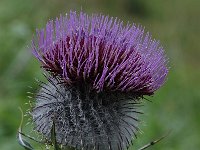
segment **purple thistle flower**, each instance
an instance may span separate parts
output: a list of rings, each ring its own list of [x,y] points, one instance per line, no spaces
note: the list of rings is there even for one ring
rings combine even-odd
[[[41,63],[41,66],[51,74],[47,77],[48,83],[41,83],[41,89],[36,96],[36,103],[31,112],[33,121],[36,125],[36,130],[41,133],[50,141],[51,127],[55,120],[56,138],[59,144],[66,146],[68,145],[80,149],[121,150],[129,146],[133,136],[139,131],[138,122],[139,124],[138,116],[141,112],[137,110],[141,102],[140,98],[146,95],[151,95],[162,86],[165,81],[168,72],[167,65],[167,59],[165,58],[164,51],[158,41],[152,39],[149,33],[145,33],[143,28],[138,26],[129,24],[125,26],[120,20],[107,17],[100,15],[92,15],[91,17],[82,12],[78,15],[74,12],[70,12],[69,16],[61,16],[54,21],[49,21],[44,29],[38,30],[36,38],[32,43],[32,49],[35,56]]]

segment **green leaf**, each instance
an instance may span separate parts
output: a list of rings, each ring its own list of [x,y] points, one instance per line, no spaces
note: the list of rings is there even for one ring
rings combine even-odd
[[[55,127],[55,123],[53,120],[53,123],[51,131],[51,140],[53,144],[54,148],[54,150],[61,150],[61,149],[58,144],[56,140],[56,136]]]
[[[22,115],[20,125],[19,127],[17,136],[18,142],[22,147],[24,147],[25,150],[34,150],[32,146],[23,138],[21,133],[22,131],[23,117],[23,112],[21,108],[19,107],[20,112],[21,110],[21,117]]]
[[[22,138],[21,133],[18,133],[17,140],[18,138],[18,142],[23,148],[24,146],[25,150],[34,150],[32,146],[25,140]]]

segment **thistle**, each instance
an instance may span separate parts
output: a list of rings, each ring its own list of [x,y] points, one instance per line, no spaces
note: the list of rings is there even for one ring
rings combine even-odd
[[[43,135],[51,143],[51,132],[52,126],[55,126],[55,134],[57,143],[63,147],[69,146],[77,149],[98,150],[122,150],[129,147],[132,141],[139,131],[139,115],[143,112],[138,108],[141,106],[143,97],[152,95],[164,84],[168,72],[167,65],[167,60],[162,47],[158,41],[152,39],[150,33],[145,33],[143,28],[139,26],[128,24],[126,26],[118,19],[100,15],[95,15],[89,16],[82,12],[78,14],[71,12],[65,16],[61,16],[54,21],[49,21],[44,29],[38,30],[36,36],[32,42],[32,51],[36,58],[41,62],[41,67],[47,72],[46,76],[48,83],[40,82],[41,88],[35,96],[35,104],[30,113],[35,126],[35,130]]]

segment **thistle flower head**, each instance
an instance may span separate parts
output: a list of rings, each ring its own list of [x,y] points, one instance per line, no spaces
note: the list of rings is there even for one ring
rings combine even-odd
[[[31,113],[33,120],[36,125],[36,130],[41,133],[50,141],[51,126],[55,120],[56,136],[58,143],[75,147],[79,149],[97,149],[104,150],[116,149],[120,150],[126,148],[130,143],[132,138],[138,130],[138,114],[141,112],[137,110],[137,106],[141,103],[140,98],[146,95],[151,95],[162,86],[166,78],[168,71],[166,66],[167,62],[163,50],[158,41],[152,39],[150,33],[145,33],[143,28],[139,26],[127,24],[125,27],[120,20],[100,15],[92,15],[91,17],[82,12],[78,15],[74,12],[70,12],[70,14],[65,16],[61,16],[54,21],[49,21],[45,28],[37,31],[37,35],[32,44],[32,49],[35,56],[41,63],[41,66],[51,75],[47,76],[48,84],[41,83],[42,89],[36,94],[36,103]]]

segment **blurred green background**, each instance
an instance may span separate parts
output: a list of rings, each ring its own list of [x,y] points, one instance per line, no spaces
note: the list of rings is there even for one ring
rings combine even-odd
[[[37,87],[33,78],[43,79],[39,65],[36,59],[32,55],[28,48],[28,46],[36,28],[44,27],[47,21],[54,18],[60,14],[68,13],[70,9],[79,11],[82,10],[89,14],[94,13],[100,13],[111,16],[116,16],[125,22],[129,21],[145,26],[146,30],[151,32],[154,38],[159,39],[164,47],[169,58],[170,71],[166,84],[156,93],[154,97],[148,98],[154,102],[147,102],[143,108],[145,115],[142,116],[144,122],[141,126],[143,133],[139,135],[138,139],[134,140],[134,145],[129,149],[134,150],[166,133],[167,131],[172,130],[171,134],[165,139],[151,148],[153,150],[196,150],[200,148],[200,61],[200,0],[169,0],[165,1],[157,0],[0,0],[0,150],[19,150],[23,149],[16,143],[16,133],[20,120],[20,113],[17,106],[21,106],[25,110],[29,107],[24,104],[28,101],[26,91],[34,91]],[[29,89],[28,86],[34,86],[33,90]],[[28,133],[28,128],[24,131]]]

